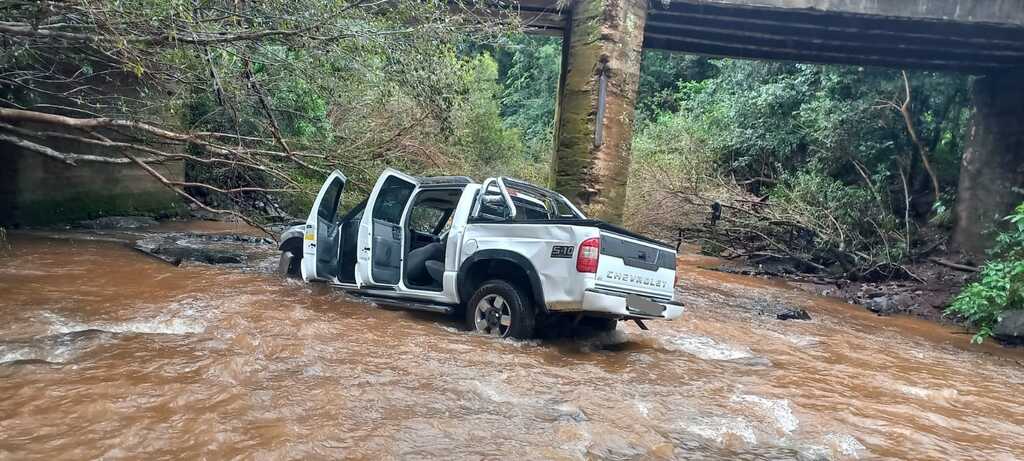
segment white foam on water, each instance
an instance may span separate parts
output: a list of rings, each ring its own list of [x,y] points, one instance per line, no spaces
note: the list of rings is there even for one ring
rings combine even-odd
[[[866,448],[855,438],[847,434],[831,433],[827,433],[822,440],[826,446],[813,446],[808,448],[807,453],[817,458],[825,458],[834,460],[847,459],[860,459],[861,455],[865,454]]]
[[[474,389],[481,397],[499,403],[527,403],[531,401],[515,395],[505,389],[505,386],[497,382],[483,383],[475,380],[471,382]]]
[[[584,411],[578,406],[569,402],[561,402],[553,406],[553,410],[558,413],[561,419],[568,418],[578,422],[586,421],[587,417]]]
[[[21,267],[0,267],[0,274],[9,274],[25,276],[35,276],[48,275],[54,273],[50,271],[34,270]]]
[[[897,385],[896,388],[905,395],[921,399],[937,402],[947,402],[959,396],[958,390],[952,388],[930,389],[907,385]]]
[[[499,341],[505,344],[513,346],[518,348],[529,347],[535,347],[540,346],[541,342],[539,339],[524,340],[511,338],[505,337],[507,338],[501,338]],[[476,333],[481,335],[490,337],[490,335],[484,335],[481,333]]]
[[[645,418],[649,417],[649,405],[645,402],[638,400],[634,400],[633,402],[639,414]]]
[[[435,325],[439,327],[442,330],[449,333],[457,334],[461,334],[465,333],[465,330],[464,330],[454,327],[437,323]]]
[[[89,330],[98,330],[115,333],[161,334],[180,335],[201,333],[205,331],[205,324],[194,319],[172,317],[168,315],[162,315],[152,319],[145,319],[117,322],[98,322],[84,323],[72,321],[48,312],[45,312],[41,315],[51,323],[49,330],[51,334],[61,334]]]
[[[49,348],[38,346],[34,347],[30,346],[10,346],[0,345],[0,364],[22,360],[38,360],[55,363],[61,363],[66,362],[74,356],[76,351],[69,347],[65,346],[60,346]]]
[[[0,363],[10,362],[20,360],[34,359],[38,358],[32,351],[27,348],[7,348],[3,346],[0,346]]]
[[[704,360],[726,361],[754,357],[753,353],[746,347],[732,345],[721,343],[709,337],[684,335],[671,338],[670,337],[664,345],[668,350],[676,350],[685,352]]]
[[[323,369],[318,366],[310,366],[303,369],[303,376],[308,377],[316,377],[323,376]]]
[[[717,418],[709,418],[688,426],[685,429],[699,436],[712,441],[720,445],[724,444],[730,436],[738,438],[748,445],[752,445],[756,444],[757,440],[756,434],[751,424],[743,418]]]
[[[785,335],[786,339],[791,343],[799,347],[810,347],[818,345],[820,342],[820,338],[812,336],[796,335]]]
[[[798,428],[799,424],[799,420],[793,413],[790,407],[790,402],[785,399],[769,399],[751,395],[734,395],[731,400],[734,402],[739,402],[748,404],[758,409],[771,417],[779,428],[787,434],[790,434]]]
[[[592,352],[602,350],[608,346],[612,346],[626,343],[631,339],[629,334],[625,331],[617,329],[612,331],[602,332],[597,333],[592,336],[587,337],[577,340],[582,351],[587,352]]]

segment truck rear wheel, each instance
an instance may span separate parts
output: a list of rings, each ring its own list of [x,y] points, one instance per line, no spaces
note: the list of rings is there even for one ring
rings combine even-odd
[[[472,330],[496,337],[508,337],[520,339],[528,339],[533,337],[536,322],[535,313],[530,297],[513,285],[503,280],[492,280],[485,283],[478,288],[466,307],[466,314],[467,326]]]

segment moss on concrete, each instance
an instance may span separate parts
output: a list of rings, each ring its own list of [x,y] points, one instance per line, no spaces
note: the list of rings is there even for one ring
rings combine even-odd
[[[162,192],[138,192],[130,194],[114,193],[105,194],[101,193],[83,194],[71,198],[55,199],[42,199],[18,203],[14,210],[11,224],[18,226],[41,226],[71,223],[106,216],[149,216],[161,218],[183,216],[188,215],[188,209],[181,201]]]
[[[581,206],[588,215],[613,222],[622,222],[629,166],[635,101],[638,87],[643,34],[648,2],[641,0],[582,0],[574,4],[564,80],[559,92],[555,147],[552,164],[553,187]],[[597,120],[600,80],[602,74],[606,76],[606,94],[603,119]],[[602,127],[602,142],[595,146],[595,132],[599,122]]]

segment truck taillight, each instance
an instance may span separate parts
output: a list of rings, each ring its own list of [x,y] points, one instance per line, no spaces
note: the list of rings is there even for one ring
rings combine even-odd
[[[600,238],[590,238],[581,243],[578,249],[576,267],[578,272],[585,273],[596,273],[597,271],[600,252]]]

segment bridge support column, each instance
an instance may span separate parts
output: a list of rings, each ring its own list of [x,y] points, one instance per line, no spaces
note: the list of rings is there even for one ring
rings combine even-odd
[[[1024,85],[1024,70],[976,78],[972,85],[972,114],[960,173],[956,211],[956,225],[953,238],[954,247],[967,254],[981,256],[994,240],[984,231],[1002,224],[999,220],[1024,200]]]
[[[566,32],[555,126],[554,152],[552,162],[553,187],[581,206],[590,217],[621,223],[629,172],[635,101],[638,88],[643,37],[648,5],[647,0],[577,0],[572,4],[571,25]]]

